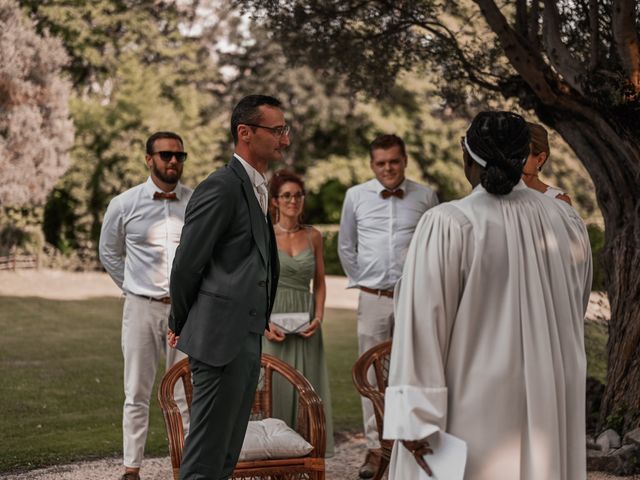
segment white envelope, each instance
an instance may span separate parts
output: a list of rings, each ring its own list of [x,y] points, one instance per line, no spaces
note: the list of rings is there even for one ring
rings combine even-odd
[[[440,431],[428,437],[429,444],[434,453],[430,454],[424,456],[434,475],[430,477],[421,469],[420,480],[463,480],[467,455],[467,447],[466,442],[452,435]]]
[[[307,312],[295,312],[291,313],[280,313],[271,315],[270,320],[273,324],[282,330],[286,334],[291,334],[304,331],[310,325],[310,314]]]

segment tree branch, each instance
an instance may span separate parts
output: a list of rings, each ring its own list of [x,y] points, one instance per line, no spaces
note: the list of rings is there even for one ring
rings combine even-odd
[[[430,28],[416,19],[415,25],[421,27],[448,42],[453,49],[455,53],[470,81],[482,87],[491,91],[499,91],[499,86],[486,80],[482,77],[493,77],[498,79],[501,77],[480,70],[468,59],[460,45],[454,33],[442,23],[437,26],[444,31],[444,34],[436,29]]]
[[[536,51],[540,51],[542,49],[538,32],[539,30],[540,14],[539,1],[535,0],[532,3],[531,8],[529,14],[529,20],[528,39],[529,43]]]
[[[586,73],[579,61],[577,61],[566,47],[561,38],[561,22],[560,17],[555,0],[544,0],[545,7],[543,13],[543,40],[547,54],[552,65],[569,85],[577,91],[584,95],[582,82],[586,75]]]
[[[527,0],[517,0],[516,5],[516,31],[524,37],[528,37],[527,20]],[[534,5],[538,1],[534,0]]]
[[[637,3],[633,0],[619,0],[614,3],[612,19],[612,24],[616,48],[628,77],[630,82],[634,88],[636,93],[640,93],[640,49],[638,41],[638,35],[635,28],[636,16],[635,12]]]
[[[503,14],[492,0],[475,0],[489,26],[498,37],[504,50],[505,54],[514,68],[530,86],[543,103],[551,105],[557,101],[557,96],[547,78],[555,77],[543,60],[538,51],[534,51],[526,41],[511,28]]]
[[[592,71],[596,70],[600,62],[599,51],[599,40],[600,42],[598,15],[598,0],[589,0],[589,15],[590,37],[590,43],[591,41],[590,49],[589,70]]]

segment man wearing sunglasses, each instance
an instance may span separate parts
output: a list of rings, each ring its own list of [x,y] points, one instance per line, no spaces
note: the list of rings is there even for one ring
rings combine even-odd
[[[213,173],[197,187],[189,203],[180,245],[176,253],[171,276],[172,309],[169,324],[169,342],[188,355],[193,378],[192,427],[185,443],[180,475],[181,480],[226,479],[232,474],[242,446],[259,377],[262,335],[266,329],[278,282],[279,267],[275,237],[267,207],[268,203],[265,173],[269,164],[282,160],[284,149],[289,146],[288,130],[280,102],[271,96],[251,95],[237,103],[231,116],[231,132],[235,146],[234,155],[227,165]]]
[[[166,369],[186,356],[173,348],[167,349],[166,335],[170,308],[169,283],[172,260],[179,242],[187,204],[193,191],[179,182],[187,156],[180,136],[172,132],[155,132],[146,142],[146,162],[151,176],[144,182],[122,193],[111,200],[104,217],[99,246],[100,259],[105,269],[124,293],[122,336],[122,348],[124,359],[124,381],[125,399],[123,413],[123,447],[125,472],[121,480],[138,480],[147,435],[149,404],[158,362],[163,354],[166,358]],[[183,415],[185,430],[188,431],[188,413],[181,385],[175,395]]]

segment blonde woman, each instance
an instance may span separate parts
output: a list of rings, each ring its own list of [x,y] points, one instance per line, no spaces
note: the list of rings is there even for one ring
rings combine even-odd
[[[538,175],[544,165],[550,157],[550,150],[547,131],[542,125],[528,122],[530,134],[530,153],[524,166],[523,170],[522,179],[527,186],[544,194],[566,202],[571,205],[572,203],[570,198],[566,193],[559,189],[548,185],[539,179]]]

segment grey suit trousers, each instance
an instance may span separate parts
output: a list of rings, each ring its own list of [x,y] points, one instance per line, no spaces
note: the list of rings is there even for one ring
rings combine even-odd
[[[186,440],[180,472],[180,480],[224,480],[228,479],[236,465],[244,439],[256,388],[259,381],[261,352],[261,334],[247,333],[244,344],[236,357],[226,365],[214,367],[190,357],[189,361],[192,372],[194,396],[192,402],[190,432]]]

